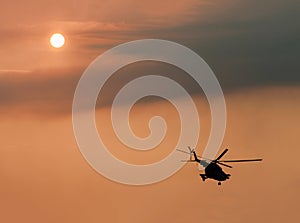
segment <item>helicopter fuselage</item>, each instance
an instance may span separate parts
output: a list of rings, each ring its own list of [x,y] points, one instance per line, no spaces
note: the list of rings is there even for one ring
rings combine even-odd
[[[228,179],[229,179],[230,175],[225,173],[220,166],[213,162],[211,162],[205,169],[205,174],[200,174],[200,177],[201,175],[203,181],[208,178],[213,179],[219,181],[219,185],[220,185],[220,181],[224,181]]]

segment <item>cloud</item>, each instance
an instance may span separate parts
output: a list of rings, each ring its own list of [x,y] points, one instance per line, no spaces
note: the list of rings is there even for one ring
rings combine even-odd
[[[32,72],[29,70],[24,70],[10,69],[0,69],[0,75],[3,74],[21,74],[23,73],[24,74]]]
[[[1,27],[0,44],[1,104],[2,108],[19,104],[28,109],[34,103],[33,110],[70,111],[72,98],[76,85],[83,71],[93,59],[106,50],[120,43],[143,38],[159,38],[171,40],[189,47],[201,56],[210,66],[218,78],[225,92],[239,90],[244,88],[271,85],[299,85],[300,79],[298,72],[299,45],[297,37],[299,33],[297,15],[297,11],[293,1],[282,2],[276,1],[266,5],[258,1],[249,2],[234,0],[229,0],[224,2],[192,1],[180,2],[171,7],[163,7],[158,2],[148,3],[140,3],[132,1],[126,1],[118,5],[117,1],[105,2],[92,1],[75,3],[71,1],[62,3],[61,7],[64,14],[59,10],[54,15],[61,14],[51,20],[52,5],[43,15],[31,13],[22,23],[18,23],[6,13],[0,15],[7,18],[7,24]],[[48,38],[52,31],[64,31],[67,37],[66,46],[60,51],[52,49],[49,45]],[[202,94],[200,89],[184,78],[177,78],[178,81],[184,83],[192,94]],[[127,80],[138,76],[133,74],[126,76],[125,80],[115,80],[115,89],[119,89]],[[155,68],[147,66],[136,68],[135,72],[146,70],[153,72],[159,72],[159,67]],[[83,10],[88,9],[85,15],[75,16],[76,12],[72,12],[72,7]],[[43,4],[30,1],[33,6],[32,11],[40,10]],[[20,11],[22,4],[15,7],[18,19],[25,15]],[[111,92],[104,101],[101,106],[106,105],[111,98]],[[10,3],[4,3],[2,10],[11,8]],[[168,71],[176,76],[180,76],[178,71]],[[163,6],[172,5],[167,0]],[[134,69],[126,71],[134,73]],[[35,18],[41,16],[40,20]]]
[[[13,73],[6,73],[0,76],[0,110],[6,111],[11,110],[37,113],[38,114],[66,114],[71,112],[72,101],[78,81],[85,70],[76,68],[67,70],[65,69],[44,70],[32,71],[21,76],[19,72]],[[180,85],[184,86],[191,95],[203,93],[198,85],[193,81],[191,77],[181,70],[175,67],[163,63],[151,62],[142,62],[127,66],[118,71],[110,77],[101,90],[97,104],[98,108],[110,106],[114,98],[120,89],[132,80],[141,76],[159,74],[177,81]],[[182,96],[180,95],[174,95],[174,98]],[[149,102],[154,100],[146,100]]]
[[[69,112],[70,108],[71,108],[72,98],[79,75],[75,75],[77,71],[65,71],[53,70],[49,73],[56,73],[58,76],[47,77],[46,71],[36,71],[20,75],[20,73],[7,73],[4,75],[0,75],[0,108],[4,115],[4,113],[19,115],[31,113],[34,114],[39,114],[48,116],[50,114],[56,114]],[[65,75],[71,73],[73,75]],[[62,72],[64,76],[60,75]]]

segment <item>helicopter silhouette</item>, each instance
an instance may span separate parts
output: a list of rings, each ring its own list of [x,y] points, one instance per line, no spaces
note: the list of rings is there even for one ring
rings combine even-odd
[[[188,160],[181,160],[184,162],[197,162],[204,167],[205,167],[205,174],[199,174],[203,181],[207,179],[212,179],[218,181],[218,185],[221,185],[221,181],[226,181],[231,175],[224,172],[220,166],[218,165],[222,165],[225,166],[229,168],[233,167],[224,163],[237,162],[245,162],[262,161],[262,159],[248,159],[228,160],[220,160],[228,151],[228,149],[225,149],[216,159],[212,160],[206,158],[200,159],[198,157],[194,149],[189,148],[188,146],[189,151],[190,152],[188,152],[178,149],[177,150],[181,152],[186,153],[190,155],[190,159]],[[193,155],[194,159],[191,159]],[[205,161],[207,160],[211,161],[209,162]]]

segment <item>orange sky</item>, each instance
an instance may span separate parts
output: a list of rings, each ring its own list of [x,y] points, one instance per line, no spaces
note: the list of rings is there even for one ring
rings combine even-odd
[[[295,222],[298,217],[299,183],[300,184],[298,159],[300,155],[298,135],[300,131],[300,95],[298,67],[299,50],[297,38],[299,21],[294,1],[247,2],[238,0],[214,1],[155,1],[114,0],[106,1],[88,0],[44,1],[30,0],[14,2],[2,0],[0,10],[0,128],[1,137],[0,158],[0,222],[100,222],[186,222],[190,221],[209,222]],[[110,181],[94,171],[80,153],[73,134],[71,113],[73,96],[78,81],[85,68],[101,53],[118,44],[142,38],[161,38],[175,41],[189,47],[203,57],[214,71],[224,91],[227,105],[227,128],[222,148],[231,148],[225,158],[264,158],[262,163],[236,164],[233,169],[223,169],[232,174],[232,178],[219,187],[215,181],[202,182],[195,164],[188,164],[176,174],[162,182],[146,186],[127,186]],[[154,100],[138,104],[131,113],[133,129],[138,135],[145,136],[149,131],[147,125],[149,117],[159,114],[166,118],[168,126],[167,136],[159,148],[146,152],[137,152],[124,147],[114,136],[108,118],[110,103],[116,91],[133,78],[158,72],[173,78],[185,87],[195,100],[200,115],[201,131],[197,150],[201,153],[207,142],[210,126],[210,114],[207,102],[198,86],[177,69],[157,64],[146,63],[124,68],[122,79],[115,75],[104,89],[105,95],[98,101],[96,116],[97,126],[115,155],[121,159],[134,163],[149,163],[161,159],[170,152],[179,134],[178,117],[172,106],[164,101]],[[49,44],[49,38],[52,32],[62,32],[66,38],[66,45],[60,49],[53,49]]]
[[[186,220],[192,221],[196,215],[199,221],[216,222],[222,221],[229,222],[258,222],[271,221],[276,222],[283,219],[291,221],[297,217],[297,205],[299,194],[298,186],[299,180],[298,147],[299,118],[300,104],[293,104],[300,95],[299,88],[274,87],[267,89],[246,90],[237,94],[226,95],[228,110],[228,125],[223,147],[231,147],[225,158],[264,157],[263,163],[253,164],[236,164],[233,169],[225,169],[233,175],[231,180],[218,187],[215,181],[210,181],[203,183],[198,175],[197,167],[193,164],[188,164],[180,171],[169,179],[153,185],[137,187],[133,186],[127,186],[112,182],[97,174],[86,162],[77,148],[73,134],[70,116],[49,119],[41,117],[31,118],[28,114],[21,117],[12,117],[2,116],[1,121],[2,148],[0,157],[2,182],[0,188],[1,198],[1,221],[6,222],[17,222],[21,221],[30,222],[96,222],[100,221],[121,222],[163,222],[167,221],[182,222]],[[136,159],[129,153],[123,152],[119,146],[119,158]],[[203,136],[207,136],[207,123],[203,121]],[[141,158],[146,162],[152,159],[150,152],[149,157]],[[175,130],[171,124],[169,128],[170,134]],[[164,106],[154,104],[155,110]],[[166,149],[159,147],[156,153]],[[115,139],[108,144],[115,145]],[[204,110],[201,117],[207,116]],[[101,109],[97,114],[101,116]],[[142,110],[139,116],[143,116]],[[142,107],[137,109],[146,109]]]

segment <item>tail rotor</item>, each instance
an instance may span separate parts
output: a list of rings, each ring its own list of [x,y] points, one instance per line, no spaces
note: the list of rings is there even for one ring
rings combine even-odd
[[[176,150],[190,155],[189,160],[182,160],[182,162],[198,162],[201,166],[205,167],[209,165],[209,162],[205,161],[210,159],[201,159],[202,157],[199,158],[196,153],[194,148],[191,148],[189,145],[188,148],[189,152],[182,150],[178,149]],[[210,161],[212,161],[211,159]]]
[[[193,149],[189,146],[188,145],[189,152],[179,149],[176,149],[176,150],[181,152],[184,153],[189,154],[189,160],[180,160],[183,162],[195,162],[198,160],[194,159],[193,160],[193,155],[195,151],[194,149]]]

